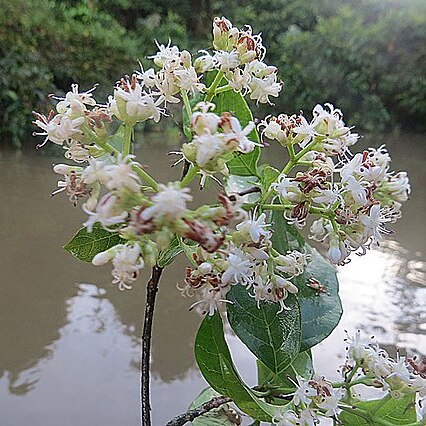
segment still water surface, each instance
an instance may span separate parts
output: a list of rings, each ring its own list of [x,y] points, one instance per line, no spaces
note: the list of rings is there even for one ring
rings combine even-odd
[[[109,268],[96,268],[76,260],[61,249],[61,245],[68,241],[84,218],[80,210],[72,207],[62,195],[53,198],[49,195],[55,187],[57,178],[51,170],[51,164],[63,161],[32,152],[4,153],[0,156],[0,191],[2,203],[0,210],[0,319],[0,426],[96,426],[139,425],[139,360],[140,326],[143,314],[143,284],[146,274],[132,291],[122,293],[110,284]],[[398,348],[426,355],[426,269],[425,210],[425,140],[420,136],[389,138],[385,141],[394,159],[393,168],[408,170],[413,188],[411,199],[404,208],[404,217],[395,227],[395,237],[360,259],[355,255],[351,264],[338,269],[341,295],[345,312],[340,325],[314,352],[316,370],[332,378],[337,378],[336,368],[342,363],[344,354],[344,328],[353,332],[360,327],[369,335],[374,334],[391,353]],[[162,425],[173,416],[185,410],[191,401],[206,384],[196,369],[193,354],[193,339],[201,318],[187,309],[193,301],[181,297],[175,286],[179,277],[183,277],[185,262],[182,258],[165,274],[161,284],[155,318],[152,363],[153,382],[152,389],[154,425]],[[171,159],[166,156],[170,148],[160,140],[139,151],[141,162],[153,165],[150,172],[160,180],[178,179],[178,171],[170,170]],[[252,385],[257,381],[254,362],[247,350],[230,334],[228,340],[241,375]],[[265,155],[280,167],[280,154],[271,147]],[[368,141],[376,146],[384,141]]]

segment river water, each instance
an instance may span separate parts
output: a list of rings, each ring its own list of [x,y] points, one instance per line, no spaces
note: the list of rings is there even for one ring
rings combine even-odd
[[[132,291],[120,292],[110,284],[110,267],[96,267],[77,261],[61,249],[79,227],[85,217],[78,208],[73,208],[63,195],[50,198],[58,177],[51,171],[52,164],[63,160],[25,149],[23,153],[4,152],[0,154],[0,236],[1,240],[0,257],[0,426],[96,426],[139,425],[139,362],[141,325],[143,314],[145,273]],[[336,370],[344,358],[344,329],[354,333],[359,327],[368,335],[375,335],[383,346],[393,353],[398,347],[411,353],[426,354],[426,255],[425,138],[419,135],[369,140],[376,147],[385,141],[394,160],[393,169],[409,171],[413,193],[403,210],[404,216],[394,227],[396,233],[388,241],[361,258],[355,256],[349,265],[338,268],[344,312],[340,326],[314,352],[316,370],[332,378],[337,378]],[[206,383],[197,371],[193,355],[193,341],[200,319],[196,313],[187,311],[192,301],[181,297],[175,283],[184,276],[184,259],[176,261],[166,273],[161,283],[155,317],[152,356],[152,399],[154,426],[162,425],[176,414],[183,412]],[[151,164],[150,172],[160,180],[178,179],[179,171],[170,169],[171,159],[166,155],[170,148],[159,135],[150,137],[150,143],[137,151],[142,163]],[[255,365],[249,352],[231,335],[227,335],[237,368],[250,385],[256,382]],[[279,167],[281,154],[272,146],[265,155]]]

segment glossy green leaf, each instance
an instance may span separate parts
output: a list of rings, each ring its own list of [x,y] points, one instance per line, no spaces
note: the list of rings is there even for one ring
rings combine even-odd
[[[260,181],[262,190],[262,192],[266,192],[268,191],[271,184],[277,179],[280,174],[279,170],[271,166],[267,165],[268,166],[263,167],[261,171],[261,177]]]
[[[383,424],[380,420],[386,421],[393,425],[408,425],[416,422],[415,397],[412,395],[408,395],[399,400],[392,399],[384,400],[385,399],[366,401],[360,402],[355,404],[358,408],[367,412],[370,417],[369,419],[345,411],[340,415],[340,419],[345,426],[379,426]],[[379,419],[379,421],[375,421],[374,418]]]
[[[203,320],[201,324],[196,337],[194,350],[197,363],[200,370],[206,380],[219,394],[230,397],[243,412],[255,419],[263,421],[271,421],[271,417],[275,414],[275,407],[267,403],[256,397],[247,385],[241,379],[233,363],[229,349],[224,337],[223,326],[220,314],[216,313],[212,316],[206,316]]]
[[[216,104],[215,113],[219,114],[223,112],[229,112],[238,118],[243,129],[250,121],[253,121],[253,116],[245,100],[240,93],[229,90],[214,97],[212,101]],[[242,176],[258,176],[257,165],[260,155],[260,149],[257,145],[251,153],[244,154],[240,153],[236,153],[233,158],[227,164],[230,174]],[[259,142],[259,138],[256,128],[248,136],[249,139],[255,142]]]
[[[275,374],[279,374],[287,368],[299,353],[301,337],[301,325],[300,312],[296,297],[291,295],[284,301],[289,310],[280,311],[280,304],[262,301],[259,305],[244,286],[234,285],[228,293],[227,298],[230,302],[227,307],[228,319],[233,330],[254,355]]]
[[[259,385],[263,385],[268,384],[273,385],[277,385],[281,387],[287,387],[292,390],[295,387],[293,382],[288,378],[292,378],[294,382],[297,375],[307,379],[312,377],[314,370],[312,359],[312,356],[309,350],[298,354],[298,355],[286,369],[279,374],[275,374],[259,360],[257,360],[258,380]]]
[[[64,249],[77,258],[90,263],[95,255],[125,241],[116,233],[105,230],[99,223],[95,223],[92,231],[90,234],[85,227],[80,229],[74,236],[69,243],[64,246]]]
[[[193,426],[235,426],[235,424],[230,420],[230,416],[233,412],[227,413],[223,405],[219,408],[211,410],[205,414],[201,416],[196,418],[191,422]],[[204,389],[190,405],[189,410],[192,410],[199,407],[203,404],[209,401],[213,398],[220,396],[215,390],[210,387]]]
[[[183,252],[184,248],[183,247],[180,243],[180,239],[176,236],[175,235],[167,249],[168,250],[161,251],[158,257],[157,264],[159,267],[163,268],[171,264],[176,256]]]
[[[342,313],[342,307],[338,292],[338,282],[335,269],[331,264],[320,255],[315,249],[304,243],[303,239],[295,228],[287,223],[281,212],[274,212],[273,217],[273,226],[274,234],[272,238],[274,248],[283,253],[289,250],[297,249],[301,251],[306,251],[311,257],[310,261],[303,274],[297,277],[292,280],[299,289],[298,297],[301,313],[302,332],[301,351],[305,351],[325,339],[334,329],[339,323]],[[313,278],[325,286],[326,292],[322,293],[315,290],[308,286],[310,278]]]

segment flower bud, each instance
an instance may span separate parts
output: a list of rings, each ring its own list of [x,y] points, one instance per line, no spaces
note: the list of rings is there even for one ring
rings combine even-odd
[[[229,30],[233,27],[230,21],[223,17],[222,18],[216,17],[213,22],[213,45],[215,49],[221,50],[226,48],[227,42],[227,38]]]
[[[72,166],[64,164],[56,164],[58,165],[54,165],[53,170],[55,173],[63,175],[68,175],[73,172],[81,172],[83,169],[80,167],[76,166]]]
[[[181,53],[181,61],[183,65],[185,68],[189,68],[191,65],[191,55],[187,50],[183,50]]]
[[[203,275],[210,273],[212,270],[212,265],[208,262],[204,262],[198,266],[198,271]]]
[[[94,256],[92,260],[92,264],[96,266],[100,266],[105,264],[109,262],[114,256],[114,254],[115,250],[113,250],[109,249],[109,250],[102,252],[99,253]],[[114,249],[116,248],[115,246]]]

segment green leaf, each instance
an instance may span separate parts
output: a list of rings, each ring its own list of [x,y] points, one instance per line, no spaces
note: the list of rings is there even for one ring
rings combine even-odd
[[[69,243],[66,244],[63,248],[75,257],[83,261],[91,262],[95,255],[125,241],[116,233],[105,230],[99,223],[95,223],[92,231],[90,234],[85,227],[80,229],[74,236]]]
[[[383,399],[359,402],[355,404],[358,408],[367,412],[371,417],[368,419],[362,417],[345,411],[340,415],[340,419],[345,426],[379,426],[383,424],[374,420],[374,417],[378,419],[387,421],[394,425],[405,425],[417,422],[416,421],[415,399],[414,395],[408,395],[399,400],[391,399]]]
[[[212,101],[216,104],[215,113],[220,114],[223,112],[229,112],[239,119],[241,125],[243,128],[251,121],[253,121],[253,116],[243,96],[239,93],[229,90],[229,91],[216,95]],[[240,153],[235,153],[234,158],[227,162],[230,174],[242,176],[258,176],[257,165],[260,155],[260,149],[257,145],[251,153],[244,154]],[[248,139],[255,142],[259,142],[259,138],[256,128],[248,135]]]
[[[235,423],[232,422],[223,406],[212,410],[201,416],[196,418],[191,422],[193,426],[235,426]],[[211,400],[212,398],[220,396],[215,390],[210,387],[205,388],[191,404],[189,408],[191,410],[199,407],[203,404]]]
[[[288,224],[283,216],[282,212],[274,212],[273,217],[273,227],[274,233],[272,239],[273,245],[275,249],[282,253],[286,253],[286,251],[296,249],[302,251],[306,251],[311,257],[310,261],[303,274],[297,277],[292,280],[299,290],[298,297],[301,314],[302,332],[301,351],[305,351],[325,339],[334,329],[339,323],[342,313],[342,307],[338,291],[338,283],[335,268],[326,260],[313,248],[306,244],[294,226]],[[313,278],[326,287],[326,293],[319,293],[308,286],[310,278]]]
[[[280,304],[263,301],[258,305],[254,298],[250,295],[246,288],[240,285],[234,285],[228,293],[227,298],[231,303],[227,305],[228,319],[233,330],[255,356],[275,374],[279,374],[285,370],[297,356],[299,352],[301,337],[301,325],[300,312],[296,297],[290,295],[285,301],[286,306],[291,309],[280,312]]]
[[[123,145],[125,132],[125,128],[124,124],[119,126],[114,134],[110,137],[109,141],[110,145],[111,145],[118,150],[121,151],[123,150]]]
[[[200,370],[206,380],[219,394],[230,397],[241,410],[253,418],[258,420],[270,422],[275,412],[276,408],[272,405],[267,403],[256,397],[249,387],[241,380],[235,367],[227,344],[224,337],[223,324],[220,316],[217,312],[212,316],[206,316],[203,320],[201,324],[196,337],[194,350],[197,363]]]
[[[238,193],[258,185],[258,178],[254,176],[244,176],[230,175],[225,182],[225,190],[227,194]],[[257,192],[246,195],[243,202],[250,203],[254,203],[260,200],[260,192]]]
[[[273,373],[269,368],[264,365],[261,361],[257,360],[258,381],[259,385],[266,385],[264,384],[276,385],[282,387],[287,387],[292,390],[295,387],[293,382],[289,378],[289,377],[295,380],[297,375],[307,379],[311,378],[314,371],[311,352],[309,350],[298,354],[298,355],[287,368],[278,375]]]
[[[163,268],[167,266],[173,262],[174,258],[184,251],[184,249],[180,242],[180,239],[175,235],[167,249],[160,252],[158,257],[157,264],[159,267]]]
[[[261,173],[261,177],[260,181],[262,190],[262,192],[266,192],[268,191],[271,184],[277,179],[280,174],[279,170],[271,166],[267,165],[268,166],[263,167]]]
[[[260,148],[257,146],[252,152],[247,154],[237,153],[234,154],[234,158],[230,160],[227,164],[230,174],[244,176],[257,176],[257,164],[260,157]]]

